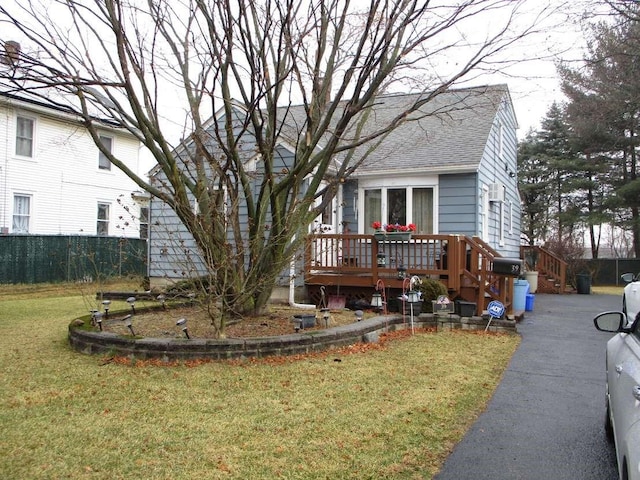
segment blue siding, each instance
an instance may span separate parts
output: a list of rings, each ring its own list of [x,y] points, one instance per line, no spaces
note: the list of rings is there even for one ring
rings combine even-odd
[[[441,175],[439,178],[439,209],[438,213],[439,225],[438,229],[440,234],[446,234],[477,235],[477,175],[474,173],[462,174]]]

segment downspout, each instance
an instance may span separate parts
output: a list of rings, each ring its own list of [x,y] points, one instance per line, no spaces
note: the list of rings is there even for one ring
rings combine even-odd
[[[295,302],[295,255],[293,255],[290,264],[290,268],[289,299],[289,305],[292,307],[304,309],[314,309],[317,307],[312,304],[301,304]]]

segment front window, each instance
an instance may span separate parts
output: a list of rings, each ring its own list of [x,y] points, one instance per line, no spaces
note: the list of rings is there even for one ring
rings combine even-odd
[[[13,223],[12,230],[15,233],[29,233],[30,211],[31,197],[26,195],[15,195],[14,198]]]
[[[17,116],[16,141],[16,155],[24,157],[33,157],[34,126],[34,119]]]
[[[110,205],[107,203],[98,203],[97,218],[97,235],[102,236],[107,236],[109,233],[109,215]]]
[[[140,218],[139,222],[140,226],[140,239],[148,239],[149,223],[149,207],[140,207]]]
[[[380,189],[368,189],[364,191],[365,205],[365,225],[366,231],[373,232],[371,225],[374,221],[379,221],[383,224],[395,224],[406,225],[412,223],[416,224],[416,233],[423,234],[432,234],[434,221],[434,188],[382,188]]]
[[[98,165],[100,170],[111,170],[111,163],[107,155],[100,150],[99,153]],[[111,137],[101,135],[99,138],[102,145],[109,153],[111,153],[113,140]]]

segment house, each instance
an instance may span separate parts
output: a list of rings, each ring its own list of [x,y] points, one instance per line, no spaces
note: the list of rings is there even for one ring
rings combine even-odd
[[[60,104],[26,92],[15,92],[9,85],[0,85],[0,234],[87,235],[146,238],[148,231],[148,196],[138,191],[137,185],[111,163],[99,150],[73,110]],[[140,143],[134,136],[112,123],[101,122],[100,140],[119,158],[125,159],[133,170],[137,170],[140,152]]]
[[[367,146],[360,147],[355,156],[364,160],[353,173],[344,180],[330,206],[309,228],[310,232],[323,232],[319,242],[331,242],[331,235],[341,236],[335,245],[328,243],[331,254],[322,259],[306,259],[305,273],[322,268],[334,268],[339,258],[341,269],[348,257],[349,235],[373,235],[373,222],[406,224],[413,223],[417,226],[415,236],[422,236],[422,242],[432,243],[428,236],[438,236],[438,256],[442,253],[443,238],[463,236],[480,239],[482,254],[518,258],[520,241],[520,203],[517,185],[517,124],[509,92],[506,84],[453,90],[439,94],[411,115],[409,120],[381,139],[380,145],[368,155],[363,155]],[[168,206],[152,198],[151,215],[154,221],[150,228],[150,277],[152,285],[183,278],[199,270],[197,259],[186,259],[184,252],[194,252],[194,242]],[[420,95],[395,94],[378,97],[371,110],[364,132],[397,116]],[[294,156],[294,147],[302,134],[296,125],[303,125],[303,107],[292,107],[281,129],[282,142],[277,145],[278,153],[284,164]],[[375,244],[370,237],[354,239],[365,256],[359,260],[355,256],[348,266],[358,269],[358,282],[371,288],[376,282],[376,276],[363,280],[362,275],[374,268]],[[433,265],[419,270],[429,273],[437,272],[433,249],[429,254]],[[286,287],[292,277],[283,271],[280,283]],[[312,280],[306,275],[295,280],[305,284]],[[348,152],[334,157],[338,164]]]

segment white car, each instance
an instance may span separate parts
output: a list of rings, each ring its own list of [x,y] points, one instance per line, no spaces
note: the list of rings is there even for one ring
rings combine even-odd
[[[626,315],[629,324],[636,320],[640,311],[640,274],[635,275],[632,273],[624,273],[621,277],[627,284],[624,289],[623,298],[623,311]]]
[[[598,330],[617,334],[606,343],[606,404],[605,431],[608,439],[614,441],[616,452],[619,476],[620,480],[640,480],[640,275],[626,274],[621,277],[629,283],[624,290],[622,312],[604,312],[594,317],[594,324]]]

